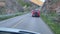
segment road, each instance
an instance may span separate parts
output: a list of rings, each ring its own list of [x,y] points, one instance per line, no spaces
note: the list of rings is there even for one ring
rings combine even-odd
[[[31,31],[38,32],[42,34],[53,34],[53,32],[51,30],[40,17],[31,17],[31,14],[29,13],[21,16],[19,16],[9,19],[5,20],[0,22],[0,27],[2,27],[13,28],[22,29]]]

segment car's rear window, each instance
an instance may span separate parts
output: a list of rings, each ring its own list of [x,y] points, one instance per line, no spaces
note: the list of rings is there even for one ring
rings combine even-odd
[[[38,10],[33,10],[36,12],[38,12]]]

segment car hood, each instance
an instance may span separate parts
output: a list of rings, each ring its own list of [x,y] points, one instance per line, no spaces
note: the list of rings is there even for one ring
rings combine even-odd
[[[33,33],[40,34],[40,33],[35,32],[26,30],[18,29],[13,28],[9,28],[1,27],[0,30],[1,31],[13,32],[19,33],[20,31],[24,31]]]

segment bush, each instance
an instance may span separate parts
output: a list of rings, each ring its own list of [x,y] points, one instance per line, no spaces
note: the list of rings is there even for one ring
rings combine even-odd
[[[0,15],[0,21],[7,19],[18,16],[23,14],[25,13],[14,13],[16,14],[6,15]]]
[[[50,19],[45,16],[46,15],[41,14],[42,19],[47,23],[55,34],[60,34],[60,24],[56,23],[51,20],[48,20]]]

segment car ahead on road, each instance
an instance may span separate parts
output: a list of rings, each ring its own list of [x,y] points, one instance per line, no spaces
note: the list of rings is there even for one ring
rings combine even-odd
[[[40,17],[40,10],[36,9],[37,10],[32,10],[32,17]]]
[[[25,30],[17,29],[5,28],[0,28],[0,34],[40,34],[40,33],[29,31]]]

